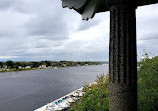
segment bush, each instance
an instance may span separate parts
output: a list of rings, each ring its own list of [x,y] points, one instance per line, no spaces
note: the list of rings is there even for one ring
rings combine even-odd
[[[109,101],[108,94],[109,96],[108,83],[109,85],[108,78],[108,74],[106,77],[104,74],[100,74],[97,78],[93,84],[89,85],[86,82],[83,88],[83,92],[85,92],[85,95],[79,100],[81,101],[76,102],[71,109],[71,111],[109,111]]]
[[[109,111],[109,104],[108,93],[106,93],[104,89],[92,89],[86,92],[86,93],[77,105],[76,105],[70,110],[73,111]]]
[[[147,53],[145,53],[145,58],[140,61],[138,65],[139,66],[138,73],[138,111],[157,111],[158,107],[158,56],[155,57],[151,59],[149,59],[149,57]],[[77,102],[73,106],[71,110],[72,111],[109,111],[109,98],[108,96],[109,92],[108,88],[109,84],[109,80],[108,75],[106,76],[103,74],[100,75],[96,77],[98,78],[94,81],[98,84],[92,84],[91,86],[86,83],[85,84],[83,90],[85,93],[85,95]]]
[[[142,61],[141,59],[140,66],[141,66],[138,71],[138,79],[139,77],[138,82],[138,110],[141,111],[157,111],[158,107],[158,56],[155,57],[151,59],[149,59],[148,54]]]

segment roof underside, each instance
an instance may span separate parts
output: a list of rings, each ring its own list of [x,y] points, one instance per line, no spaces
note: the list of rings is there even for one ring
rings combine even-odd
[[[73,9],[75,10],[82,15],[82,19],[85,20],[87,20],[94,17],[95,13],[104,12],[109,11],[108,4],[109,6],[109,2],[107,2],[111,0],[62,0],[62,5],[65,9],[65,7],[70,7],[68,8]],[[141,6],[146,5],[158,3],[158,0],[135,0],[135,3],[134,4],[138,5],[136,6]]]

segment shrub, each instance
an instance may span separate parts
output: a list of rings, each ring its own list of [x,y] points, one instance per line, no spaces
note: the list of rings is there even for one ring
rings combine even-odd
[[[73,111],[109,111],[109,104],[108,106],[109,102],[108,97],[108,93],[106,93],[104,89],[92,89],[86,92],[86,93],[77,105],[76,105],[70,110]]]
[[[83,92],[85,92],[85,95],[79,100],[81,101],[76,102],[71,109],[71,111],[109,111],[109,100],[108,96],[109,92],[108,87],[109,82],[108,81],[108,74],[106,77],[104,74],[100,74],[95,81],[96,83],[90,85],[86,83],[85,84],[83,88]]]
[[[145,53],[145,58],[140,61],[138,65],[139,66],[138,73],[138,111],[157,111],[158,107],[158,56],[154,57],[151,59],[149,59],[149,57],[147,53]],[[85,84],[83,90],[85,93],[85,95],[78,101],[74,104],[71,110],[72,111],[109,111],[109,98],[108,96],[109,92],[108,88],[109,84],[109,80],[108,75],[106,76],[103,74],[100,75],[96,77],[98,78],[94,81],[98,84],[92,84],[91,86],[86,83]]]
[[[157,111],[158,107],[158,56],[155,57],[151,59],[150,60],[148,56],[146,56],[140,63],[141,66],[138,71],[138,79],[139,77],[138,82],[138,110],[141,111]]]
[[[85,92],[89,91],[91,89],[103,89],[107,92],[109,92],[109,87],[108,89],[109,83],[109,77],[108,73],[106,76],[103,74],[99,74],[101,75],[98,75],[96,80],[95,81],[95,82],[90,85],[85,82],[83,88],[83,90],[81,91]]]

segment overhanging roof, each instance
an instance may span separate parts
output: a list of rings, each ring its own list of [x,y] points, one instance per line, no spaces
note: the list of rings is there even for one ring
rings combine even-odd
[[[110,0],[62,0],[62,5],[65,9],[65,7],[70,7],[68,8],[73,9],[75,10],[82,15],[82,19],[85,20],[87,20],[94,17],[95,13],[104,12],[109,11],[108,5],[109,5]],[[132,0],[136,2],[133,3],[137,5],[135,6],[140,6],[152,4],[158,3],[158,0]]]

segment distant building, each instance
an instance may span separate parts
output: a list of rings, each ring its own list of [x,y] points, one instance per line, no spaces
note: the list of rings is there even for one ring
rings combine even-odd
[[[25,69],[27,69],[31,68],[31,66],[26,66]]]
[[[63,63],[63,67],[66,67],[68,65],[64,64]]]
[[[22,69],[22,66],[18,66],[19,69]]]
[[[39,68],[47,68],[46,65],[40,65]]]

